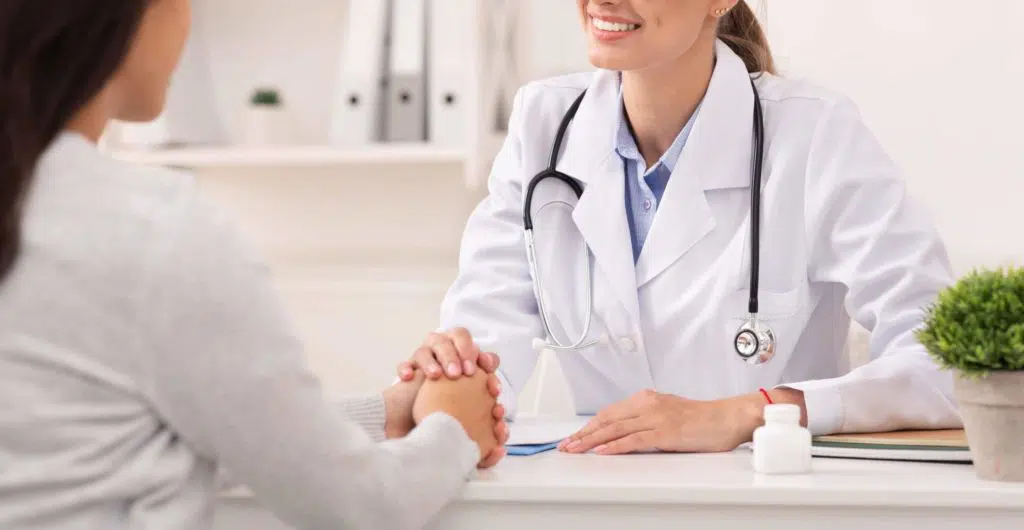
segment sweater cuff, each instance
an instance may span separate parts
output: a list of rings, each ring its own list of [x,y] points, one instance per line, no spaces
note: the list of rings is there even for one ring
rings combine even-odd
[[[415,429],[406,438],[417,441],[412,443],[422,443],[429,439],[438,446],[443,448],[447,451],[454,451],[461,470],[468,474],[472,473],[481,459],[479,446],[468,435],[460,422],[450,415],[438,412],[430,415],[423,419]]]
[[[339,399],[336,406],[344,417],[358,424],[376,442],[386,441],[386,410],[385,401],[381,395],[365,397]]]

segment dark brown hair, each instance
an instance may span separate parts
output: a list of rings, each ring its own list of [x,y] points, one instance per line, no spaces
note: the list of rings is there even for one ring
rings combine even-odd
[[[23,202],[29,190],[39,158],[77,112],[98,94],[117,70],[127,54],[150,0],[1,0],[0,5],[0,279],[7,274],[18,256]]]
[[[774,61],[767,38],[755,14],[745,0],[739,0],[735,7],[721,19],[719,25],[718,36],[735,52],[741,57],[750,73],[764,72],[773,74],[777,73]]]

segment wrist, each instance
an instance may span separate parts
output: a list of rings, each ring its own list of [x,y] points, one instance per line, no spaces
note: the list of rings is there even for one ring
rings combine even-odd
[[[806,406],[803,392],[795,389],[782,387],[770,390],[769,393],[773,402],[777,404],[789,404],[799,406],[801,411],[800,425],[806,427],[808,423]]]
[[[752,393],[735,398],[737,404],[734,419],[734,429],[738,438],[744,443],[752,440],[754,431],[764,424],[763,416],[765,407],[770,404],[791,404],[798,405],[801,410],[801,425],[806,426],[807,422],[806,408],[803,397],[803,391],[787,388],[776,388]]]
[[[384,431],[386,439],[391,439],[402,438],[409,434],[414,427],[414,423],[411,414],[401,402],[402,398],[401,393],[397,385],[385,390],[382,394],[385,406],[385,412]]]
[[[735,398],[737,403],[736,412],[734,416],[734,429],[740,444],[752,441],[754,431],[763,424],[764,407],[767,403],[765,396],[760,392],[744,395]]]

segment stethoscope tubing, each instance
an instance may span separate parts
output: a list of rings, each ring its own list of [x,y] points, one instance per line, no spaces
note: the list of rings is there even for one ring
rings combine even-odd
[[[587,314],[581,336],[570,344],[564,344],[556,338],[551,327],[544,294],[544,285],[537,263],[532,207],[534,192],[541,181],[554,177],[568,186],[579,200],[582,196],[583,188],[576,180],[556,169],[565,134],[586,93],[585,89],[577,98],[563,116],[553,143],[548,167],[532,178],[528,185],[524,202],[523,224],[526,250],[530,271],[534,279],[536,299],[545,334],[550,339],[544,344],[548,349],[568,351],[582,349],[601,343],[601,339],[587,341],[592,322],[592,274],[589,264],[585,259],[586,275],[586,300]],[[764,122],[762,106],[756,86],[751,78],[754,103],[753,120],[753,146],[751,174],[750,213],[751,217],[750,242],[751,248],[750,296],[748,301],[749,325],[758,330],[758,313],[760,230],[761,214],[760,203],[764,149]],[[583,253],[587,253],[586,242]]]

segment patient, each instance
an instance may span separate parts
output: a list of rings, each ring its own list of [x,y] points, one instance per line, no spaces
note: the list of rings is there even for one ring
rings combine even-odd
[[[330,404],[303,362],[303,352],[283,315],[265,267],[220,215],[201,203],[189,178],[163,170],[134,168],[105,158],[95,144],[110,119],[149,120],[158,115],[190,25],[188,0],[3,0],[0,4],[0,344],[0,529],[88,529],[151,528],[192,530],[210,528],[217,472],[221,467],[255,493],[264,505],[297,528],[396,529],[421,527],[455,496],[475,468],[493,466],[502,456],[507,430],[497,403],[496,357],[484,355],[473,377],[424,385],[421,375],[369,397]]]

